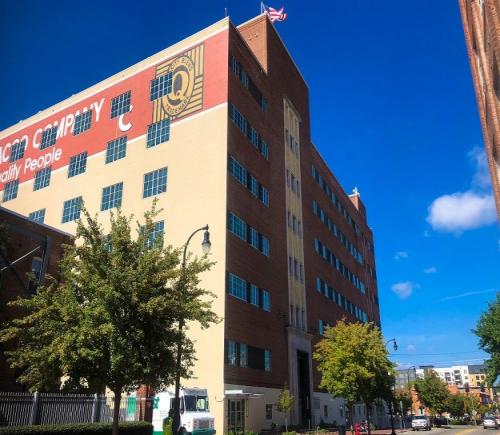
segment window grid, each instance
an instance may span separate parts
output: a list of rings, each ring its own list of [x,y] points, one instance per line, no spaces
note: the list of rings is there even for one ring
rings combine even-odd
[[[264,205],[269,206],[269,192],[263,185],[259,183],[257,179],[252,175],[235,159],[231,156],[229,156],[228,164],[229,170],[231,174],[238,182],[246,187],[250,192],[254,196],[258,197],[259,199]]]
[[[120,207],[122,203],[123,187],[123,182],[122,182],[103,188],[101,204],[101,212],[116,207]]]
[[[26,139],[25,139],[20,142],[13,144],[11,149],[11,153],[9,161],[14,162],[19,160],[23,158],[26,146]]]
[[[165,225],[164,220],[153,223],[153,227],[151,232],[147,238],[147,239],[145,243],[148,248],[152,248],[156,243],[156,242],[159,238],[161,241],[160,246],[163,246],[164,229]],[[146,227],[144,225],[140,230],[145,231]]]
[[[6,183],[5,183],[4,187],[3,202],[7,202],[8,201],[16,198],[17,196],[19,184],[19,180],[13,180],[13,181]]]
[[[92,115],[92,110],[88,110],[76,116],[73,131],[73,135],[77,135],[89,129],[90,129],[91,125]]]
[[[145,198],[160,194],[166,192],[167,188],[167,169],[166,167],[151,172],[144,175],[144,187],[143,198]]]
[[[238,110],[232,103],[229,103],[229,117],[231,120],[241,131],[259,151],[261,155],[268,159],[269,157],[269,151],[268,146],[257,132],[249,123],[247,120]]]
[[[36,191],[48,186],[50,182],[51,174],[51,166],[44,168],[36,172],[35,177],[33,190]]]
[[[269,240],[264,236],[256,230],[248,225],[248,224],[233,213],[228,211],[228,229],[235,235],[242,240],[250,244],[254,248],[258,250],[263,254],[269,257],[270,247]]]
[[[80,214],[82,202],[82,196],[65,201],[63,205],[63,210],[62,223],[73,221],[80,218]]]
[[[123,136],[108,142],[107,146],[105,162],[107,164],[120,159],[124,158],[126,155],[127,140],[127,136]]]
[[[40,150],[42,150],[50,147],[54,145],[56,142],[58,126],[55,126],[51,128],[43,131],[42,134],[40,145]]]
[[[151,81],[150,96],[150,100],[153,101],[171,92],[172,88],[172,73],[170,72],[166,74],[156,78]]]
[[[111,119],[123,114],[129,112],[130,108],[131,98],[131,92],[130,90],[112,99],[111,108]]]
[[[246,223],[233,213],[229,213],[229,230],[235,235],[242,240],[247,241],[247,227]]]
[[[70,158],[70,160],[68,172],[68,178],[78,175],[85,172],[86,168],[87,158],[88,154],[87,151],[84,152]]]
[[[247,282],[241,278],[235,275],[230,273],[229,276],[229,294],[235,297],[244,301],[247,301]]]
[[[250,303],[253,305],[258,307],[259,305],[259,288],[253,284],[251,284],[250,287]]]
[[[29,214],[28,218],[33,221],[39,223],[43,223],[44,221],[46,210],[45,208],[29,213]]]
[[[360,321],[364,323],[368,322],[368,317],[366,313],[361,309],[354,304],[343,295],[329,285],[324,281],[318,277],[316,279],[316,290],[328,299],[330,300],[355,317]]]
[[[169,140],[170,130],[170,119],[168,118],[153,124],[149,125],[148,129],[147,138],[147,142],[146,147],[149,148],[153,147],[161,143],[165,142]]]
[[[336,257],[320,240],[316,239],[314,241],[314,248],[317,253],[334,268],[355,286],[361,293],[365,294],[366,290],[365,284],[360,280],[356,274],[355,274]]]

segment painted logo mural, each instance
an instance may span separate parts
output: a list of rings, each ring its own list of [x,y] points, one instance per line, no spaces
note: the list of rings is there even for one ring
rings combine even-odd
[[[168,118],[173,122],[219,104],[227,100],[227,71],[223,68],[227,63],[227,31],[223,31],[154,65],[139,70],[128,77],[117,77],[117,82],[70,104],[47,111],[47,116],[38,120],[27,120],[23,127],[14,130],[9,134],[0,138],[0,193],[3,189],[5,184],[17,180],[22,183],[34,178],[38,171],[50,166],[52,171],[67,166],[71,158],[82,152],[87,152],[88,156],[105,151],[108,143],[126,134],[128,141],[147,134],[149,125]],[[168,92],[151,101],[151,84],[153,80],[167,74],[171,77]],[[90,126],[79,134],[73,132],[78,116],[90,111]],[[129,109],[113,116],[113,107],[121,97],[120,103]],[[49,133],[55,137],[50,145],[42,145],[42,136]],[[210,58],[210,63],[204,65],[205,57]]]
[[[173,120],[192,113],[203,108],[203,66],[204,44],[197,46],[182,54],[157,66],[155,78],[168,74],[171,81],[171,91],[153,102],[153,122],[157,122],[167,118]]]

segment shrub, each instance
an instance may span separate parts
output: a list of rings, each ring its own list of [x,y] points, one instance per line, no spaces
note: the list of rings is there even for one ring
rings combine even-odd
[[[48,435],[52,434],[71,435],[111,435],[112,431],[112,427],[111,423],[83,423],[81,424],[68,424],[46,425],[19,426],[11,427],[6,427],[0,428],[0,435]],[[126,422],[119,425],[119,431],[120,435],[152,435],[153,429],[152,423],[144,422]]]

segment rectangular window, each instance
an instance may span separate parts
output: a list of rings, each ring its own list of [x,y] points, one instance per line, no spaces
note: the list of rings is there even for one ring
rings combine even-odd
[[[143,198],[147,198],[153,196],[166,192],[167,188],[167,169],[166,167],[148,173],[144,175],[143,192]]]
[[[111,119],[123,114],[129,112],[130,108],[131,100],[131,92],[130,90],[118,96],[113,98],[111,104]]]
[[[322,321],[320,318],[318,327],[319,333],[320,334],[318,335],[323,336],[324,332],[324,324],[323,319]]]
[[[239,299],[246,301],[248,300],[247,295],[247,282],[239,277],[233,274],[229,273],[228,282],[229,280],[229,294]]]
[[[259,184],[254,176],[250,175],[249,182],[249,189],[253,196],[258,196]]]
[[[157,77],[151,81],[150,94],[150,100],[153,101],[165,95],[169,94],[172,90],[172,73],[170,72],[164,75]]]
[[[52,146],[56,143],[56,141],[58,126],[54,126],[54,127],[47,129],[42,132],[41,140],[39,148],[41,150],[48,148]]]
[[[264,350],[264,367],[265,371],[271,371],[271,351],[269,350]]]
[[[23,141],[16,143],[12,145],[10,158],[9,160],[11,163],[19,160],[23,158],[26,146],[26,140],[23,140]]]
[[[230,172],[237,181],[242,184],[246,186],[247,180],[247,173],[246,169],[242,166],[231,156],[229,158],[229,168]]]
[[[127,140],[127,136],[122,136],[122,137],[109,141],[107,145],[105,163],[107,164],[120,159],[124,158],[126,155]]]
[[[73,221],[79,219],[80,215],[82,200],[82,196],[65,201],[63,205],[63,210],[62,223]]]
[[[153,124],[149,125],[148,130],[146,147],[149,148],[153,147],[161,143],[165,142],[169,140],[170,128],[170,119],[168,118]]]
[[[122,202],[123,186],[123,181],[110,186],[103,188],[101,204],[101,212],[106,210],[117,207],[121,207]]]
[[[78,175],[85,172],[86,168],[87,158],[88,154],[87,151],[84,152],[70,158],[70,160],[68,170],[68,178]]]
[[[92,115],[92,110],[87,110],[89,111],[84,111],[84,112],[75,116],[75,120],[73,130],[73,135],[77,135],[89,129],[90,129],[91,125]]]
[[[252,247],[256,249],[258,249],[258,233],[255,229],[250,227],[250,235],[249,242]]]
[[[247,367],[248,365],[248,348],[246,344],[240,343],[239,346],[239,366],[242,367]]]
[[[270,253],[270,246],[269,241],[266,237],[262,236],[262,247],[261,251],[265,256],[269,257]]]
[[[272,420],[273,418],[273,404],[266,404],[265,407],[265,419],[268,420]]]
[[[145,245],[149,248],[154,247],[158,240],[158,244],[161,248],[163,246],[164,228],[164,220],[153,223],[153,227],[150,233],[145,242]],[[145,231],[147,227],[142,226],[141,231]]]
[[[259,185],[259,198],[264,205],[269,206],[269,192],[266,188],[261,185]]]
[[[262,309],[269,312],[270,310],[270,295],[268,291],[266,290],[262,290]]]
[[[15,180],[5,184],[4,187],[3,202],[7,202],[8,201],[16,198],[17,196],[19,184],[19,180]]]
[[[250,303],[255,306],[259,307],[260,306],[259,297],[259,288],[253,284],[251,284],[250,287]]]
[[[34,186],[32,190],[36,191],[48,186],[50,182],[51,174],[51,166],[50,166],[35,172]]]
[[[45,208],[29,213],[29,214],[28,218],[33,221],[39,223],[43,223],[44,221],[46,209]]]
[[[231,365],[236,365],[237,361],[237,359],[236,342],[228,340],[227,343],[227,363]]]
[[[247,224],[233,213],[229,212],[228,225],[229,223],[229,230],[239,238],[242,240],[246,241],[247,239]]]

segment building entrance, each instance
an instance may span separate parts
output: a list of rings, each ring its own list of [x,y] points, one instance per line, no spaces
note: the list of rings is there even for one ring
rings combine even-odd
[[[243,432],[245,429],[245,399],[239,399],[235,400],[231,399],[228,399],[227,430],[230,432]]]
[[[310,385],[310,378],[309,355],[307,352],[297,351],[298,382],[299,402],[299,413],[300,423],[309,427],[311,419],[311,408]]]

